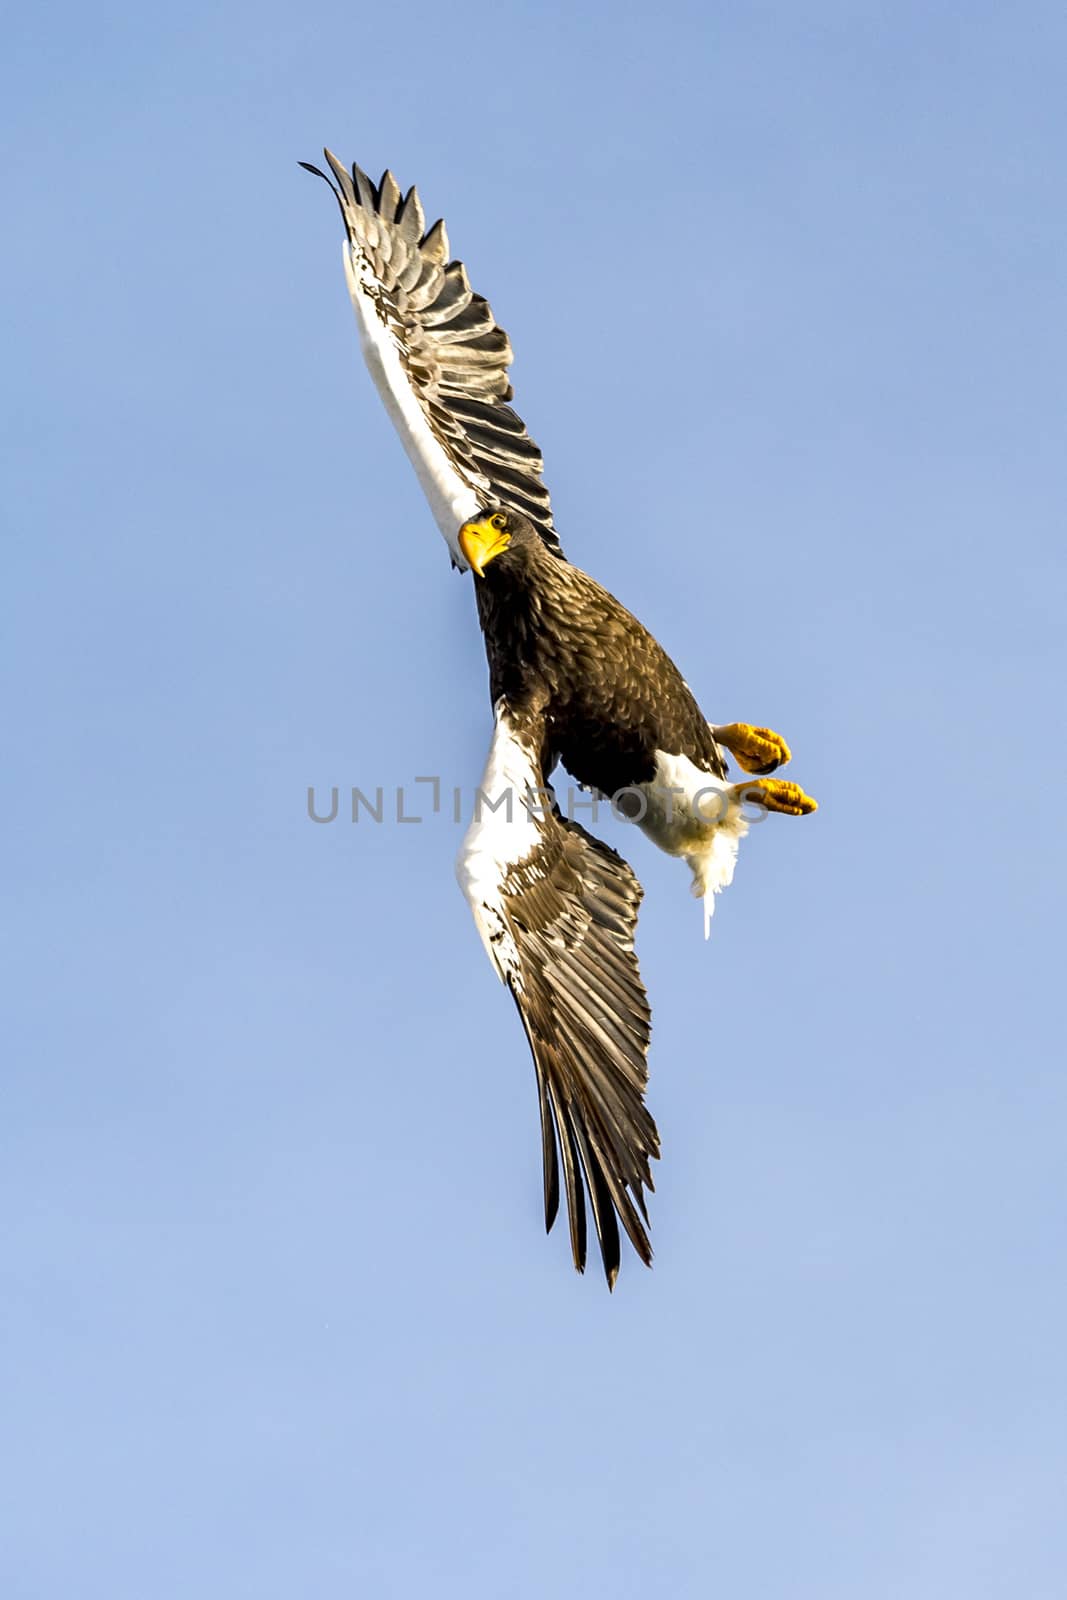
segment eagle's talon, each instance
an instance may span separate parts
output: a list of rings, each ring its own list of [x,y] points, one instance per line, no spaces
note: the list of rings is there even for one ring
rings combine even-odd
[[[805,793],[799,785],[785,780],[765,780],[734,785],[735,791],[742,801],[751,801],[767,811],[796,816],[810,814],[817,810],[817,802]]]
[[[791,759],[791,751],[782,736],[770,729],[742,723],[732,723],[712,729],[717,741],[729,750],[743,770],[761,776],[768,775]]]

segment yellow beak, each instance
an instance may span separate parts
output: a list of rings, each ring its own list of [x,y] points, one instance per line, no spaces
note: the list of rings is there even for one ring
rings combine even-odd
[[[479,578],[484,577],[484,570],[490,561],[507,549],[510,543],[510,537],[508,533],[493,526],[491,519],[469,521],[462,525],[458,537],[459,546],[468,564]]]

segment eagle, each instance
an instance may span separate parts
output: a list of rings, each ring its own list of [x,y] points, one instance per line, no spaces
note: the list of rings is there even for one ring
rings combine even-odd
[[[749,723],[710,724],[673,661],[640,622],[600,584],[565,558],[555,526],[540,452],[511,403],[511,345],[485,298],[472,290],[464,264],[452,258],[443,220],[429,227],[415,187],[403,193],[388,169],[376,185],[356,164],[348,169],[326,150],[330,175],[308,162],[299,164],[331,186],[344,225],[343,262],[365,359],[446,542],[454,569],[471,572],[488,662],[493,725],[489,753],[455,869],[489,959],[515,1002],[533,1057],[540,1111],[546,1231],[551,1229],[565,1191],[573,1265],[584,1272],[587,1255],[587,1199],[609,1289],[614,1287],[621,1261],[621,1226],[642,1263],[652,1265],[646,1195],[654,1189],[650,1163],[661,1152],[657,1127],[645,1102],[651,1014],[634,949],[641,886],[626,860],[561,809],[550,781],[556,764],[690,869],[708,933],[715,895],[731,882],[740,839],[759,812],[806,815],[817,805],[798,785],[771,776],[791,755],[780,734]],[[728,754],[746,776],[730,777]]]

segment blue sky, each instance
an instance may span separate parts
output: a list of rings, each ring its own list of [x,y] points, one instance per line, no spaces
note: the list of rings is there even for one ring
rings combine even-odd
[[[903,3],[385,7],[193,4],[25,9],[7,25],[4,67],[5,548],[7,1017],[2,1126],[3,1590],[6,1600],[333,1596],[727,1595],[764,1600],[1053,1600],[1065,1572],[1063,901],[1064,262],[1067,138],[1062,7]],[[457,827],[309,823],[306,787],[477,781],[489,735],[486,675],[469,582],[455,576],[359,359],[330,197],[296,168],[323,145],[418,187],[514,339],[517,403],[541,445],[565,546],[653,627],[716,720],[764,720],[786,733],[819,815],[755,828],[706,947],[683,870],[622,825],[605,827],[647,885],[638,949],[655,1009],[651,1101],[662,1131],[651,1274],[628,1258],[615,1295],[571,1270],[564,1232],[542,1236],[536,1096],[519,1024],[485,961],[452,876]]]

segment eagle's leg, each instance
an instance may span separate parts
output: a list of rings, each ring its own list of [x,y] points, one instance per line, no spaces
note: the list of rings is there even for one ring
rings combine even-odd
[[[817,810],[817,802],[803,791],[799,785],[785,780],[765,779],[759,781],[739,783],[733,786],[733,791],[741,801],[751,801],[767,811],[796,816],[809,814]]]
[[[779,734],[767,728],[737,722],[710,728],[715,740],[729,750],[743,770],[762,776],[769,774],[791,759],[791,752],[786,742]]]

